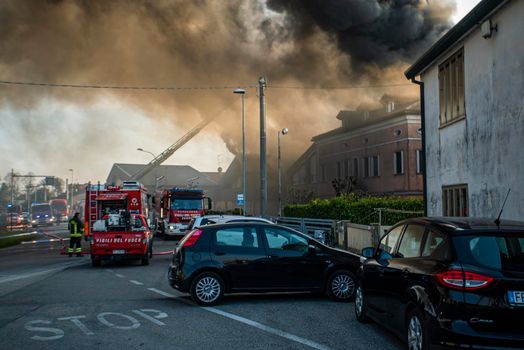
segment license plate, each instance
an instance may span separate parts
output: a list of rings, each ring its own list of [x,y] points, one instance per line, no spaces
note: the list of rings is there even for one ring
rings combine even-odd
[[[508,291],[508,300],[511,305],[513,305],[524,306],[524,291]]]
[[[125,254],[125,250],[113,250],[113,254]]]

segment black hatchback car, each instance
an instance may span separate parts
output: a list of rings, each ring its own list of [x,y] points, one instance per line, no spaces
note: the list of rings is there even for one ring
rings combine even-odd
[[[492,219],[450,218],[419,218],[404,221],[394,226],[381,240],[378,248],[365,248],[362,253],[367,258],[359,270],[358,276],[360,281],[356,291],[355,310],[357,319],[362,322],[373,319],[405,338],[409,349],[428,349],[433,345],[444,347],[487,348],[524,348],[524,222],[503,222],[496,225]]]
[[[244,292],[321,291],[326,292],[329,297],[338,301],[346,301],[353,298],[356,284],[355,274],[360,264],[360,259],[358,255],[328,247],[304,234],[279,225],[260,223],[232,223],[206,226],[191,230],[179,243],[175,250],[172,262],[169,268],[168,277],[170,285],[177,290],[190,293],[194,301],[205,306],[218,304],[225,293]]]

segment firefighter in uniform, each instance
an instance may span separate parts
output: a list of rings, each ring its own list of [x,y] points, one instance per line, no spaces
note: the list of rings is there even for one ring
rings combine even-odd
[[[76,212],[73,217],[73,218],[69,220],[70,238],[70,244],[68,250],[68,254],[70,258],[72,255],[75,252],[77,257],[82,257],[82,251],[81,242],[82,236],[84,229],[84,225],[79,217],[80,213]]]

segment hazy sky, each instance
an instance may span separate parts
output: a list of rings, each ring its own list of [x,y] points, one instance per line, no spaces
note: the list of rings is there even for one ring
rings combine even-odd
[[[179,5],[187,21],[183,17],[174,22],[164,11],[146,14],[157,21],[154,26],[144,22],[137,26],[138,16],[128,16],[120,27],[111,27],[111,23],[122,18],[116,9],[113,14],[103,7],[112,7],[102,2],[85,13],[80,12],[74,1],[54,2],[66,15],[57,22],[47,9],[33,9],[30,1],[6,0],[5,5],[0,5],[0,20],[12,20],[11,26],[0,23],[0,42],[7,43],[3,48],[13,47],[13,52],[0,53],[0,80],[45,81],[79,84],[97,82],[111,74],[105,84],[124,85],[170,85],[173,78],[185,85],[200,85],[207,80],[225,85],[254,84],[265,67],[275,74],[269,77],[291,85],[306,85],[312,81],[329,85],[339,85],[351,80],[363,85],[377,83],[377,76],[392,84],[407,83],[401,73],[421,45],[414,42],[388,61],[378,57],[369,57],[371,51],[357,51],[361,39],[354,40],[353,46],[344,44],[346,37],[336,37],[335,42],[315,27],[328,32],[357,19],[350,18],[334,6],[323,10],[335,13],[328,19],[309,13],[294,1],[266,0],[271,10],[260,11],[257,2],[205,2],[212,12],[202,14],[195,5]],[[74,169],[75,182],[104,181],[113,163],[147,163],[152,155],[135,150],[140,147],[156,154],[160,153],[200,120],[222,113],[205,130],[172,156],[165,164],[188,164],[202,171],[215,171],[220,165],[225,170],[233,158],[232,150],[238,151],[240,130],[240,98],[229,88],[210,93],[203,91],[165,93],[149,92],[102,93],[98,91],[32,87],[0,86],[0,95],[8,102],[0,105],[0,174],[1,178],[13,168],[18,172],[70,177],[69,167]],[[362,101],[378,99],[382,94],[398,91],[385,89],[380,91],[306,92],[295,90],[273,90],[268,93],[268,153],[274,153],[277,130],[287,126],[291,132],[283,139],[284,156],[290,161],[306,149],[311,136],[339,126],[335,116],[339,109],[355,108]],[[258,106],[255,89],[247,92],[246,117],[248,143],[255,152],[258,141]],[[456,0],[457,6],[451,19],[454,24],[476,5],[480,0]],[[428,4],[438,13],[449,17],[450,0],[429,0]],[[59,52],[68,41],[79,52],[90,52],[84,47],[99,49],[92,56]],[[353,11],[361,18],[380,16],[373,7],[366,8],[371,1]],[[102,30],[108,37],[107,41],[91,42]],[[375,51],[382,49],[380,39],[367,45]],[[53,70],[39,70],[48,63],[49,57],[53,57]],[[97,27],[84,27],[81,22],[94,19]],[[246,25],[259,23],[256,31],[246,33]],[[294,17],[284,18],[278,13],[285,10],[293,13]],[[416,30],[431,24],[420,23],[405,30]],[[122,69],[126,61],[133,62],[137,67]],[[157,8],[141,8],[139,13],[157,11]],[[118,62],[111,54],[112,49],[119,50]],[[75,30],[81,31],[81,42],[74,38]],[[144,49],[151,40],[160,46]],[[151,27],[147,37],[139,30]],[[188,51],[197,58],[182,58]],[[129,3],[114,0],[115,7]],[[158,1],[160,9],[170,1]],[[170,72],[181,65],[185,71]],[[192,35],[209,41],[191,40]],[[380,36],[380,31],[371,31],[371,36]],[[13,11],[19,18],[1,11]],[[167,26],[173,33],[161,33]],[[428,36],[426,45],[435,40]],[[37,45],[50,42],[43,49]],[[399,20],[405,20],[406,15],[399,15]],[[112,36],[122,39],[112,42]],[[406,86],[407,92],[416,90]],[[392,41],[405,38],[391,37]],[[230,12],[235,14],[224,18]]]

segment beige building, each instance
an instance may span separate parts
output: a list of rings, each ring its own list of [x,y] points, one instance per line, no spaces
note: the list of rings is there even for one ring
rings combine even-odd
[[[381,195],[386,194],[406,196],[407,195],[422,196],[420,113],[420,103],[412,101],[401,101],[386,95],[381,99],[380,104],[373,106],[361,106],[355,111],[340,111],[336,118],[341,121],[341,127],[311,138],[313,143],[308,149],[289,169],[287,179],[288,192],[311,191],[315,197],[326,198],[337,195],[332,182],[337,179],[346,183],[350,178],[356,188],[371,194]],[[292,203],[294,198],[288,198]]]

